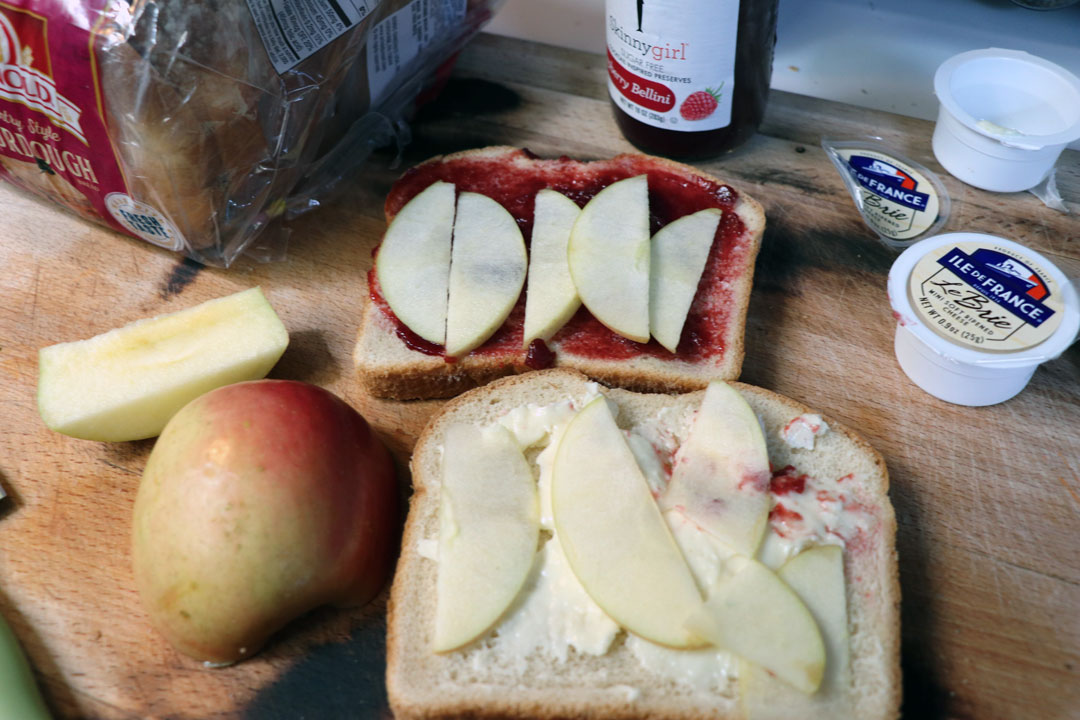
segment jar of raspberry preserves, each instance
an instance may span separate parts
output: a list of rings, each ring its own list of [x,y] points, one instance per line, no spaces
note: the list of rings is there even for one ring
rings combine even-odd
[[[777,0],[606,0],[606,27],[609,91],[617,124],[626,138],[645,152],[677,158],[708,158],[736,147],[754,135],[763,117],[770,83],[776,34]]]

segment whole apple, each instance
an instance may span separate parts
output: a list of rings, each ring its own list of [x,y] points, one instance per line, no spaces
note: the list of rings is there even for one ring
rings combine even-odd
[[[354,606],[369,602],[386,583],[397,555],[399,524],[398,492],[391,457],[366,422],[353,408],[328,391],[306,383],[280,380],[259,380],[221,387],[191,401],[168,422],[150,455],[135,501],[133,537],[134,574],[139,594],[154,626],[181,652],[208,663],[229,663],[251,656],[279,629],[301,614],[321,605]]]

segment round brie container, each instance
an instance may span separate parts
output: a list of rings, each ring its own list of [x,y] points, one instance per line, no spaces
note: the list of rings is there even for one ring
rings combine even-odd
[[[939,114],[932,141],[933,152],[943,167],[963,182],[982,189],[999,192],[1023,191],[1035,186],[1046,177],[1067,145],[1080,137],[1080,79],[1065,69],[1044,59],[1020,51],[991,48],[962,53],[946,60],[935,73],[934,90],[940,102]]]
[[[904,251],[892,266],[888,281],[889,298],[897,324],[894,349],[899,363],[909,378],[926,392],[951,403],[973,406],[991,405],[1010,399],[1024,388],[1039,364],[1057,357],[1076,340],[1080,324],[1080,302],[1075,288],[1064,274],[1044,256],[1013,241],[987,234],[971,233],[948,233],[925,239]]]

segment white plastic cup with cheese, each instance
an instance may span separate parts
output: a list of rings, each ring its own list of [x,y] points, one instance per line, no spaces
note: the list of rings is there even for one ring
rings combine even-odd
[[[1080,302],[1075,288],[1061,270],[1040,254],[1013,241],[992,235],[975,233],[949,233],[925,239],[904,251],[893,264],[888,279],[888,294],[897,323],[894,349],[901,369],[919,388],[954,405],[983,406],[1004,402],[1024,389],[1039,364],[1057,357],[1076,340],[1080,324]]]
[[[941,104],[932,142],[934,156],[949,173],[966,183],[982,189],[999,192],[1013,192],[1027,190],[1040,183],[1049,173],[1066,146],[1080,138],[1080,79],[1064,68],[1026,52],[993,48],[961,53],[946,60],[935,73],[934,90]]]

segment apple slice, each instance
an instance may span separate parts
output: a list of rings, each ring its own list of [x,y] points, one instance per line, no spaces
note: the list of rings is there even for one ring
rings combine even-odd
[[[520,295],[526,276],[527,258],[524,240],[513,216],[496,201],[478,193],[460,192],[458,201],[450,269],[445,351],[448,357],[461,357],[487,340],[506,319]]]
[[[709,208],[674,220],[655,234],[651,243],[649,314],[650,329],[654,338],[669,351],[676,352],[685,322],[708,258],[722,212],[715,208]]]
[[[586,204],[574,225],[568,242],[568,259],[571,276],[583,303],[598,320],[614,332],[637,342],[646,343],[649,339],[649,295],[650,249],[648,185],[647,175],[639,175],[616,182],[600,191]]]
[[[749,663],[744,672],[740,672],[741,692],[745,700],[748,716],[765,720],[787,720],[795,714],[810,720],[831,720],[852,715],[850,652],[842,549],[837,545],[811,547],[791,559],[777,571],[777,575],[799,596],[814,617],[822,634],[826,652],[825,672],[819,690],[811,698],[780,681],[758,666]]]
[[[448,284],[451,260],[451,247],[455,208],[455,185],[440,181],[434,183],[409,201],[396,215],[386,231],[376,257],[376,274],[382,296],[400,321],[424,340],[441,345],[445,343]]]
[[[264,377],[282,355],[289,342],[287,330],[258,287],[169,314],[141,320],[85,340],[48,346],[39,351],[38,409],[45,424],[55,431],[78,438],[102,441],[127,441],[157,436],[173,415],[194,398],[220,386]]]
[[[523,349],[536,339],[549,340],[573,315],[582,304],[569,270],[567,255],[567,247],[571,230],[581,211],[577,204],[559,192],[549,189],[542,189],[536,194],[528,273],[524,327]]]
[[[725,382],[715,381],[708,386],[687,438],[676,454],[671,480],[660,500],[663,509],[679,508],[700,526],[740,554],[753,558],[765,532],[769,508],[768,486],[771,475],[764,435],[756,415],[737,390]]]
[[[844,568],[842,547],[834,545],[810,547],[789,560],[777,573],[795,592],[807,606],[820,627],[826,647],[828,661],[822,689],[841,689],[849,686],[850,654]]]
[[[648,640],[672,647],[692,647],[703,643],[683,627],[684,619],[701,604],[701,596],[688,566],[663,519],[645,480],[603,396],[590,402],[569,423],[559,443],[552,470],[551,499],[555,529],[570,566],[588,594],[618,625]]]
[[[527,579],[537,550],[539,533],[539,504],[536,486],[531,470],[512,434],[499,424],[482,430],[471,425],[460,424],[448,427],[445,436],[441,496],[434,646],[436,653],[453,650],[470,642],[494,625],[514,599]]]
[[[764,668],[805,693],[814,693],[821,683],[825,665],[825,648],[820,630],[807,607],[792,590],[774,573],[760,562],[737,555],[728,562],[724,572],[710,590],[707,601],[686,621],[687,630],[709,640],[719,648],[732,652]]]

